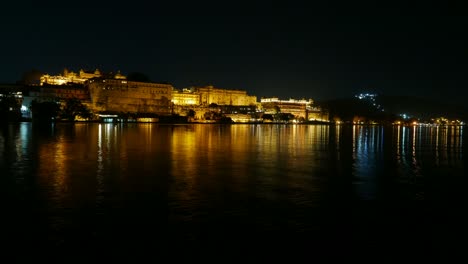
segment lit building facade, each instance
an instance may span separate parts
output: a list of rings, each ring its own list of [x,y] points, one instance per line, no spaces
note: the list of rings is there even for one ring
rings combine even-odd
[[[171,113],[172,85],[165,84],[129,81],[120,79],[92,79],[87,85],[90,95],[91,105],[91,110],[95,112],[119,112],[142,113],[151,113],[163,115],[167,115]]]
[[[293,99],[285,100],[281,100],[276,97],[271,97],[267,98],[261,98],[261,104],[263,109],[266,114],[275,114],[279,112],[284,113],[289,113],[293,115],[297,118],[302,118],[307,119],[307,109],[310,108],[313,103],[312,99],[307,100],[303,99],[299,100]]]
[[[257,100],[257,96],[249,96],[245,90],[232,90],[216,88],[212,86],[208,86],[204,87],[200,87],[196,88],[196,92],[200,94],[200,105],[209,105],[213,103],[219,105],[229,105],[238,106],[245,105],[243,106],[251,105],[255,105]]]
[[[307,120],[312,121],[329,122],[329,113],[326,111],[325,111],[319,107],[310,107],[308,108],[307,109]]]
[[[75,98],[84,101],[88,101],[90,99],[88,90],[84,86],[80,85],[65,85],[67,86],[59,85],[48,85],[44,86],[37,87],[31,87],[29,91],[29,97],[39,102],[49,101],[53,101],[62,100],[70,98]]]
[[[233,90],[216,88],[212,86],[207,86],[203,87],[199,87],[187,89],[179,90],[173,90],[172,97],[172,102],[176,105],[198,105],[207,106],[211,104],[223,105],[238,106],[243,106],[256,105],[257,97],[248,95],[246,91],[242,90]]]
[[[200,105],[200,94],[191,90],[187,89],[183,89],[182,91],[174,89],[172,92],[172,103],[183,106]]]
[[[3,107],[7,107],[9,112],[10,111],[15,111],[20,110],[23,117],[28,117],[27,113],[25,112],[27,111],[29,112],[27,107],[24,106],[24,99],[23,95],[25,91],[24,87],[20,85],[12,84],[0,84],[0,103]],[[5,104],[5,99],[7,103],[9,100],[10,102]],[[17,102],[10,105],[13,102],[15,101]],[[4,114],[6,113],[1,113]]]
[[[62,75],[53,75],[45,74],[40,77],[40,85],[48,84],[53,85],[63,85],[71,83],[80,84],[84,84],[88,80],[94,78],[99,78],[105,76],[97,69],[93,72],[87,72],[82,69],[77,73],[65,69]],[[127,78],[119,72],[111,77],[113,78],[123,80]]]
[[[42,86],[28,86],[28,92],[25,94],[22,108],[23,116],[26,117],[31,117],[30,109],[29,108],[33,101],[40,102],[51,102],[64,103],[66,99],[76,98],[76,99],[80,100],[83,104],[87,106],[90,98],[88,89],[82,85],[77,84],[59,85],[52,85],[46,84]]]

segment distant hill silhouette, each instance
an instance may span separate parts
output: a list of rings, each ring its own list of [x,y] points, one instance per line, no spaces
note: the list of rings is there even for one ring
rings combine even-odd
[[[407,96],[378,96],[375,102],[383,107],[384,111],[379,110],[369,101],[356,98],[349,98],[330,100],[316,103],[329,111],[331,119],[337,117],[344,121],[352,121],[356,116],[360,117],[364,117],[369,120],[391,121],[396,119],[398,115],[404,113],[410,116],[424,120],[436,117],[446,117],[450,119],[457,119],[468,120],[468,107],[464,105],[453,104],[449,102],[444,102],[423,98]]]
[[[423,118],[430,118],[436,116],[443,116],[454,119],[452,118],[466,119],[468,116],[468,109],[466,105],[455,104],[450,102],[443,101],[439,101],[431,99],[417,97],[405,96],[379,96],[378,99],[381,104],[385,107],[385,110],[394,113],[406,113],[412,116],[417,116]]]
[[[317,102],[318,105],[325,109],[329,111],[329,115],[332,120],[337,118],[343,121],[353,121],[356,117],[360,117],[369,120],[385,120],[392,121],[397,117],[387,112],[383,112],[372,105],[372,103],[368,101],[357,99],[359,98],[345,98],[343,99],[338,99],[320,102]]]

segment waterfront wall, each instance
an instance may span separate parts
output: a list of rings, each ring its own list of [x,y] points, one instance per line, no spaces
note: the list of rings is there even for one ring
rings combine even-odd
[[[89,82],[88,87],[90,95],[91,104],[90,105],[93,111],[98,112],[128,112],[149,113],[153,113],[161,115],[169,115],[171,112],[171,99],[173,86],[166,84],[151,83],[141,82],[136,82],[123,80],[107,79],[102,80],[94,80]]]

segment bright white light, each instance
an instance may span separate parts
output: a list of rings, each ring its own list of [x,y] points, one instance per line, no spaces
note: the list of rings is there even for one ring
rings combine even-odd
[[[23,105],[21,107],[21,111],[28,111],[28,110],[27,106]]]

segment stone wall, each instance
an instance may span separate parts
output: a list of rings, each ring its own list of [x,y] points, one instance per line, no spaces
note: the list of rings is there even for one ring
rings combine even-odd
[[[147,83],[122,80],[108,79],[102,80],[94,80],[88,84],[90,94],[92,110],[96,112],[108,111],[109,112],[152,113],[163,115],[169,115],[171,112],[171,100],[173,87],[168,84]]]

